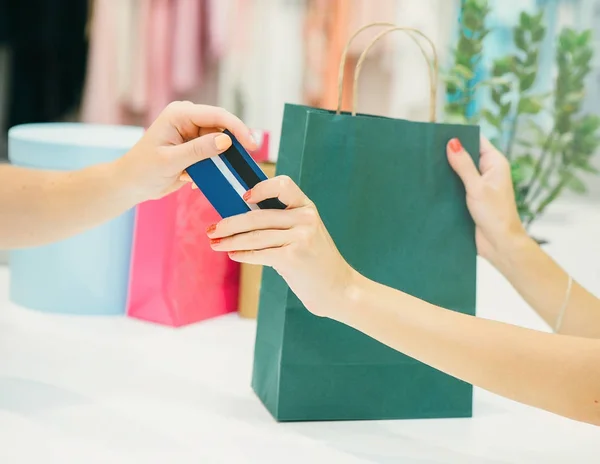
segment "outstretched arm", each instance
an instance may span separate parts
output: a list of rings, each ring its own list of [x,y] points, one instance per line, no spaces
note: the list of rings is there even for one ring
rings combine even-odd
[[[276,269],[307,308],[316,315],[333,319],[359,330],[389,346],[460,379],[517,401],[581,421],[600,425],[600,340],[544,333],[466,315],[435,306],[401,292],[371,281],[352,270],[339,253],[312,203],[290,179],[278,177],[259,184],[249,194],[249,202],[259,202],[268,198],[277,197],[290,208],[283,211],[260,210],[223,220],[208,231],[213,249],[229,253],[234,261],[271,266]],[[571,309],[577,310],[578,301],[573,301]]]
[[[255,148],[249,129],[238,119],[223,109],[184,102],[177,102],[168,106],[135,146],[123,157],[115,162],[94,166],[83,170],[67,172],[41,171],[11,166],[0,166],[0,250],[40,245],[71,236],[115,217],[142,201],[160,197],[173,191],[185,184],[180,178],[184,170],[193,163],[220,153],[231,145],[231,138],[214,128],[228,128],[249,149]]]
[[[457,140],[452,141],[449,145],[448,156],[451,165],[464,182],[467,193],[467,204],[476,224],[478,253],[492,263],[509,281],[523,297],[553,329],[558,329],[559,333],[584,337],[600,338],[600,300],[575,282],[568,292],[569,275],[529,237],[523,228],[517,212],[509,164],[504,156],[495,149],[487,140],[482,139],[481,158],[479,171]]]

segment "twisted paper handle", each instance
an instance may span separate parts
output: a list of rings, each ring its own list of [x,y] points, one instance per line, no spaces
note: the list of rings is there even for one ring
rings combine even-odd
[[[338,75],[338,101],[337,114],[341,113],[345,64],[349,48],[352,42],[361,32],[372,27],[381,26],[388,26],[388,28],[380,33],[373,39],[360,56],[356,67],[354,79],[353,100],[352,115],[355,116],[357,112],[358,96],[358,81],[363,64],[369,51],[379,40],[390,32],[399,31],[407,33],[419,48],[427,63],[430,82],[430,121],[435,122],[437,118],[437,108],[436,110],[438,88],[437,79],[439,71],[439,61],[436,48],[433,42],[423,33],[417,29],[406,27],[399,27],[392,23],[380,22],[364,26],[355,32],[349,40],[343,52]],[[433,60],[430,59],[421,43],[416,36],[418,36],[426,40],[432,49]]]

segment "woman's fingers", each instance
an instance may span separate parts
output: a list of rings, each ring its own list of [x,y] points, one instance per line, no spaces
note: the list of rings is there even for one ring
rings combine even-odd
[[[312,204],[306,195],[302,191],[288,176],[279,176],[265,181],[258,184],[252,189],[247,192],[245,199],[247,202],[255,204],[268,199],[274,198],[278,199],[289,208],[297,208],[310,205]]]
[[[449,142],[447,147],[449,163],[455,172],[456,172],[463,182],[467,191],[471,191],[481,179],[480,173],[470,155],[466,151],[458,139],[454,138]]]
[[[270,248],[272,249],[230,252],[228,254],[231,260],[242,263],[275,267],[280,254],[280,249],[276,248]]]
[[[290,230],[255,230],[248,232],[223,238],[211,239],[211,246],[215,251],[226,252],[248,251],[269,249],[272,248],[280,248],[288,244],[293,238],[292,234]]]
[[[211,239],[215,239],[227,237],[257,230],[285,230],[290,229],[299,224],[304,223],[305,212],[301,209],[289,210],[270,210],[267,209],[251,211],[244,214],[230,217],[223,220],[216,224],[209,227],[207,231],[208,235]]]
[[[257,144],[253,137],[249,128],[237,117],[222,108],[205,105],[194,104],[190,102],[173,102],[167,108],[167,114],[172,124],[182,130],[184,138],[197,137],[201,128],[224,128],[229,129],[245,148],[249,150],[253,150],[257,148]]]

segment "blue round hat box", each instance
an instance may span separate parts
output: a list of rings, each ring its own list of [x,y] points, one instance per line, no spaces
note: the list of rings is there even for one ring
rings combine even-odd
[[[47,312],[86,315],[120,315],[125,313],[134,222],[134,210],[129,210],[117,218],[72,237],[49,245],[11,251],[9,256],[10,276],[10,298],[16,305]],[[75,170],[115,160],[125,154],[143,135],[143,128],[124,126],[111,126],[70,123],[47,123],[16,126],[9,130],[9,158],[14,165],[31,168],[51,170]]]

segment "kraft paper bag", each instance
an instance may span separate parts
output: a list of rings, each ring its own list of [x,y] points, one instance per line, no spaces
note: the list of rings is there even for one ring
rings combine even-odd
[[[354,109],[349,114],[296,105],[286,105],[276,174],[288,174],[316,204],[323,220],[342,254],[353,267],[368,278],[454,311],[474,316],[476,301],[476,252],[474,224],[467,210],[464,187],[449,165],[446,156],[446,145],[451,138],[458,137],[470,154],[479,154],[479,127],[436,123],[437,61],[434,48],[433,59],[428,60],[431,80],[431,122],[418,122],[356,113],[357,96],[355,84]],[[278,421],[364,420],[468,417],[472,415],[472,386],[406,356],[347,326],[309,313],[275,270],[264,268],[261,288],[252,385],[259,398]],[[390,27],[377,36],[358,61],[355,82],[367,52],[380,37],[393,30],[403,30],[420,45],[424,36],[414,29]]]
[[[241,266],[240,281],[239,306],[238,312],[241,317],[249,319],[256,319],[258,311],[258,305],[263,266],[243,263]],[[261,168],[269,178],[274,177],[275,173],[275,164],[269,163],[260,163]]]

